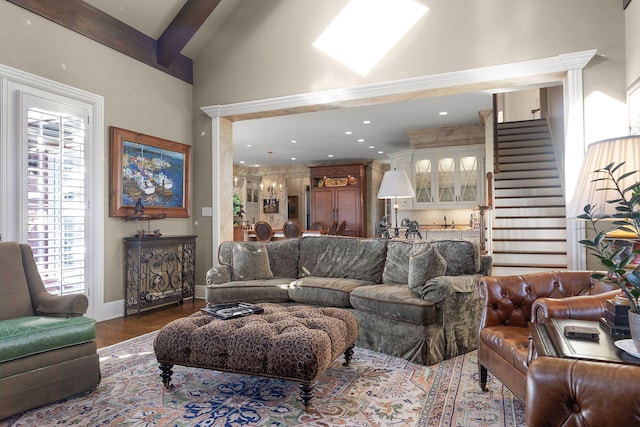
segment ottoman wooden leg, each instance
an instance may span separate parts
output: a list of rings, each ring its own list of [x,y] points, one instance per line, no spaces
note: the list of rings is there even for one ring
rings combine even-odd
[[[161,374],[160,375],[165,388],[169,389],[171,386],[171,378],[173,373],[172,369],[173,365],[172,364],[164,363],[160,363],[159,368],[161,370]]]
[[[348,366],[351,360],[354,353],[353,349],[354,347],[353,343],[352,345],[347,348],[344,353],[345,359],[345,363],[344,361],[343,366]]]
[[[314,384],[306,385],[301,383],[302,384],[299,384],[300,391],[301,389],[300,395],[305,408],[305,412],[308,412],[308,409],[311,403],[311,401],[314,395]]]

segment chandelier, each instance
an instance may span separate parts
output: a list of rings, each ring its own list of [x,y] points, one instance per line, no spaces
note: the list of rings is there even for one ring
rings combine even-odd
[[[269,150],[268,157],[269,155],[267,167],[264,175],[263,176],[263,180],[260,186],[262,192],[263,190],[264,198],[267,203],[278,203],[282,193],[283,185],[279,178],[281,178],[279,174],[270,174],[271,165],[271,161],[273,152]]]

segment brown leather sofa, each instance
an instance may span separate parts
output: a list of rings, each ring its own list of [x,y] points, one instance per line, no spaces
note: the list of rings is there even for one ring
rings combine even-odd
[[[526,400],[528,362],[531,358],[529,344],[529,322],[535,322],[547,317],[587,320],[597,320],[604,315],[606,301],[619,293],[616,286],[603,283],[592,278],[590,272],[558,271],[527,274],[519,276],[485,277],[479,281],[479,292],[483,302],[483,310],[479,328],[478,351],[479,379],[482,390],[486,391],[487,371],[491,372],[501,383],[505,385],[521,400]]]
[[[532,361],[528,374],[526,410],[526,427],[565,426],[588,426],[609,427],[640,426],[640,367],[636,366],[571,359],[540,357]]]

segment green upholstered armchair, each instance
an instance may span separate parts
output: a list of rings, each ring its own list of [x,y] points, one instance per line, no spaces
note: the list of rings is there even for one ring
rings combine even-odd
[[[95,341],[96,333],[95,320],[84,316],[89,302],[85,295],[54,296],[46,291],[36,266],[30,246],[13,242],[0,242],[0,419],[96,388],[100,378],[99,364]]]

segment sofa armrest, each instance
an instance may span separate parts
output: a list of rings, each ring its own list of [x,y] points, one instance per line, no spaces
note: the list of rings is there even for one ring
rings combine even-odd
[[[219,265],[209,269],[206,274],[206,285],[215,285],[227,283],[231,281],[231,266],[224,264]]]
[[[482,304],[478,290],[478,282],[481,275],[463,275],[459,276],[442,276],[438,286],[446,287],[446,295],[440,302],[436,303],[436,322],[443,326],[445,345],[445,358],[448,359],[477,349],[478,335],[478,330],[482,308]]]
[[[578,296],[562,298],[539,298],[532,304],[532,312],[536,323],[540,323],[546,318],[560,318],[597,321],[604,316],[607,300],[611,299],[620,294],[620,291],[615,290],[601,294]]]
[[[581,360],[546,357],[539,357],[531,363],[527,375],[526,426],[557,426],[561,425],[594,426],[640,425],[640,408],[637,390],[640,379],[640,370],[635,366],[613,363],[606,363]]]
[[[427,281],[423,287],[413,290],[424,300],[436,304],[441,302],[447,298],[450,294],[455,292],[460,293],[468,293],[477,291],[477,285],[480,275],[463,275],[459,276],[438,276]]]
[[[63,295],[53,295],[45,291],[32,295],[32,302],[37,315],[57,317],[68,317],[81,316],[86,313],[88,306],[88,300],[87,296],[83,294]]]
[[[488,255],[483,255],[481,258],[481,265],[480,274],[483,276],[491,276],[492,274],[493,260],[492,256]]]

